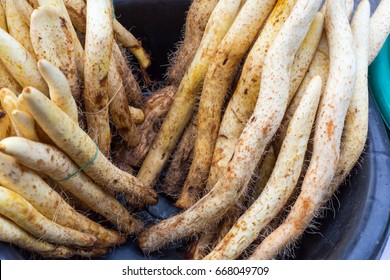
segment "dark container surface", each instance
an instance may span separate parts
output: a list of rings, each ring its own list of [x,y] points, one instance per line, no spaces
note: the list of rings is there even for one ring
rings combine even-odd
[[[327,210],[324,218],[317,220],[318,228],[305,233],[294,250],[296,259],[379,259],[386,243],[389,234],[390,216],[390,147],[385,128],[374,103],[370,100],[369,133],[366,149],[356,168],[352,171],[352,175],[346,183],[340,187],[337,196],[332,202],[334,210]],[[181,37],[186,12],[190,1],[186,0],[148,0],[130,1],[115,1],[116,7],[116,13],[121,23],[132,30],[133,34],[142,40],[144,47],[151,52],[153,65],[148,72],[154,81],[162,81],[168,62],[168,54],[172,53]],[[185,243],[177,243],[162,251],[146,256],[140,251],[134,240],[130,240],[126,245],[113,249],[104,259],[185,259]],[[165,197],[161,196],[158,205],[149,208],[140,214],[149,225],[178,212]],[[37,257],[0,242],[0,259],[29,259]]]

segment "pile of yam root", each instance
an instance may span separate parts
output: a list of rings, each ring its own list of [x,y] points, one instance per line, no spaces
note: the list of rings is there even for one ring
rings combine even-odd
[[[187,14],[182,41],[173,57],[164,79],[152,95],[143,95],[142,90],[152,87],[148,78],[149,54],[132,34],[116,20],[112,0],[0,0],[0,239],[47,258],[91,257],[104,256],[110,248],[124,244],[128,238],[135,239],[146,255],[179,240],[188,240],[188,256],[193,259],[273,259],[294,243],[312,223],[358,161],[364,149],[368,130],[368,99],[367,70],[390,32],[390,0],[382,0],[371,17],[369,0],[363,0],[355,7],[351,0],[290,0],[193,0]],[[157,192],[170,197],[180,213],[147,227],[136,213],[158,203]]]

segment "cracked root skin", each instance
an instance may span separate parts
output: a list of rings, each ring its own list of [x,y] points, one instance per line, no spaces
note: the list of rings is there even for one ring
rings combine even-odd
[[[85,47],[84,75],[85,83],[85,87],[83,95],[86,112],[86,117],[88,128],[88,133],[98,146],[100,150],[104,155],[108,156],[110,152],[111,134],[109,123],[109,117],[108,104],[109,100],[108,89],[108,80],[113,41],[112,14],[111,5],[105,0],[98,0],[92,5],[87,5],[87,27]]]
[[[125,162],[129,164],[134,167],[139,166],[146,156],[150,149],[159,131],[161,123],[170,109],[174,96],[177,91],[177,87],[173,86],[168,86],[161,89],[152,95],[146,102],[144,112],[145,118],[141,125],[137,126],[141,135],[140,142],[136,147],[129,151],[120,151],[121,155],[119,156],[120,162]]]

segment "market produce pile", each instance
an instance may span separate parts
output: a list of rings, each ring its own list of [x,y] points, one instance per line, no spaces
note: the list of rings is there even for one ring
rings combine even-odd
[[[292,245],[311,226],[340,184],[344,182],[364,151],[368,128],[368,96],[367,71],[390,32],[390,0],[382,0],[371,18],[369,0],[362,0],[355,9],[353,0],[328,0],[321,6],[323,0],[193,0],[186,17],[182,42],[173,56],[164,81],[158,81],[159,88],[151,95],[143,96],[142,89],[156,88],[148,78],[149,54],[129,31],[116,20],[112,0],[2,0],[0,8],[0,239],[47,258],[91,257],[104,256],[110,248],[124,244],[128,238],[135,239],[146,254],[160,249],[177,240],[189,240],[188,256],[193,259],[274,259]],[[182,212],[149,227],[135,214],[158,202],[157,186]]]

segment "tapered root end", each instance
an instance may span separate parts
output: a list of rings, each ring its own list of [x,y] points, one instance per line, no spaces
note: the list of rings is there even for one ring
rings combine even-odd
[[[155,205],[158,203],[158,196],[156,192],[153,189],[145,187],[145,189],[143,189],[143,195],[142,197],[138,196],[134,196],[133,194],[129,194],[127,195],[127,199],[128,203],[134,207],[139,208],[143,208],[148,206]]]
[[[138,240],[139,246],[142,251],[146,254],[148,254],[154,251],[154,249],[150,246],[150,242],[148,238],[149,236],[149,230],[145,230],[139,235]]]
[[[32,88],[30,87],[25,87],[22,92],[23,94],[27,94],[27,95],[32,93]]]

